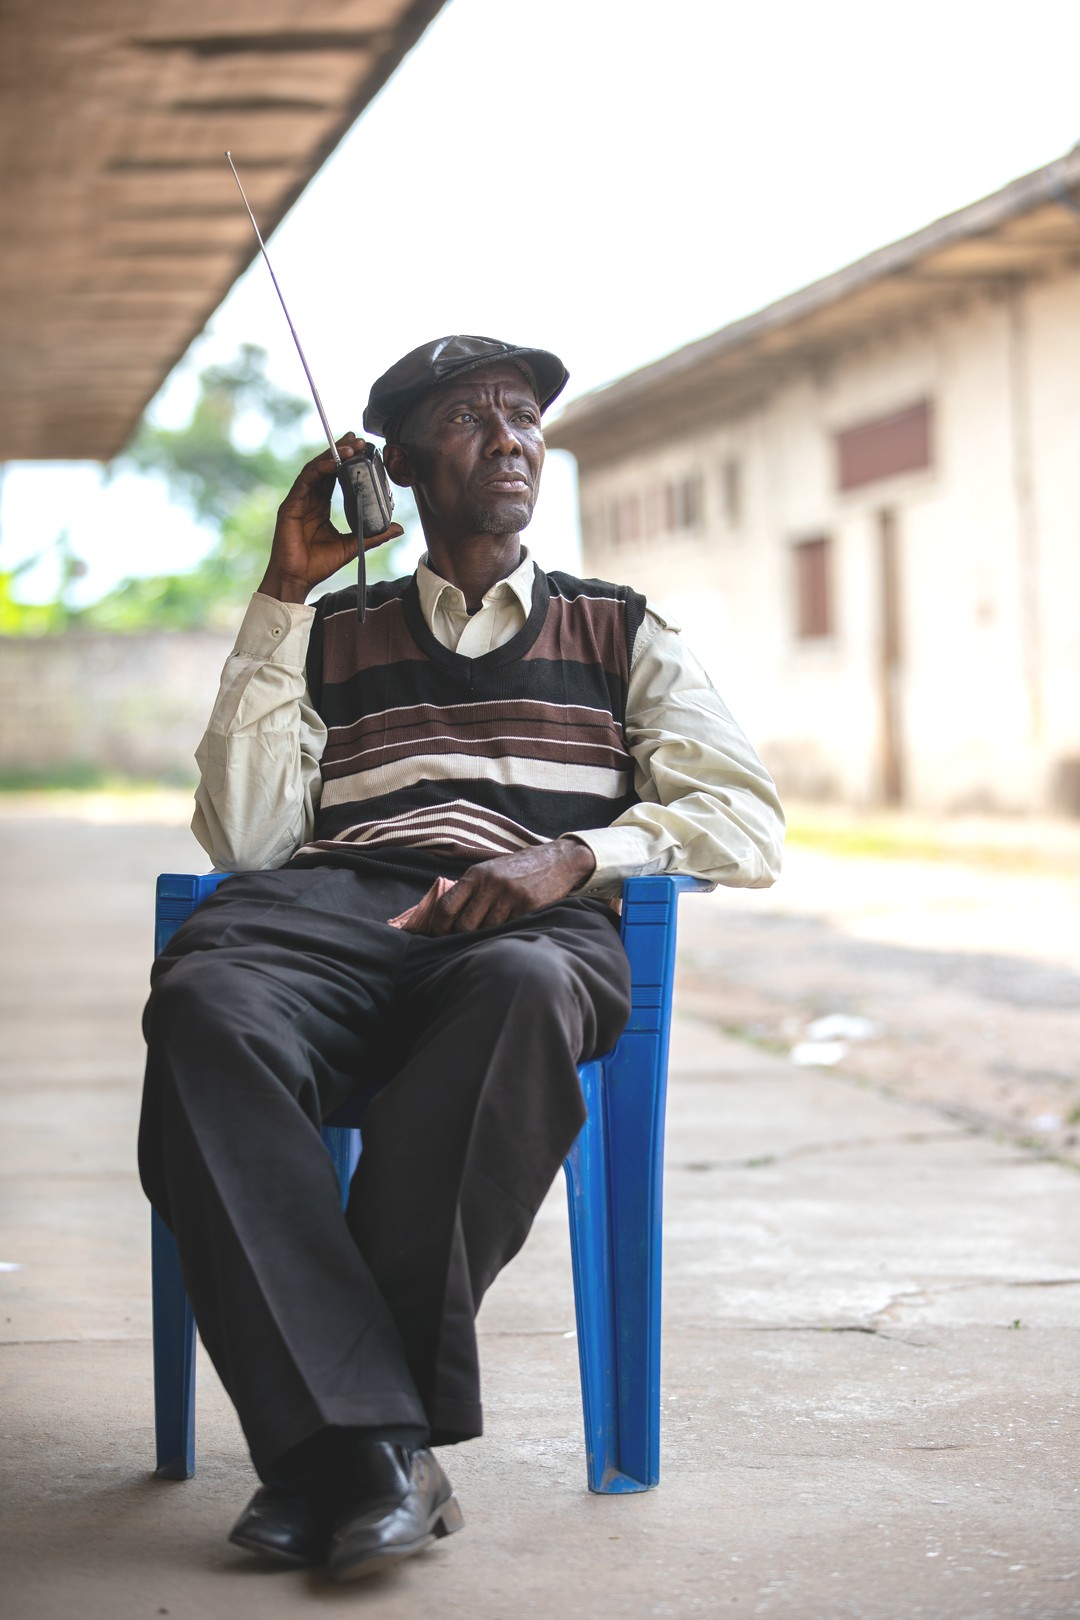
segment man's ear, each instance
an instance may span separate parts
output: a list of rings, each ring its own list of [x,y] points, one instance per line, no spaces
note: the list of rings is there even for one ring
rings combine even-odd
[[[389,476],[394,483],[403,487],[410,487],[416,482],[416,473],[410,452],[404,445],[387,441],[382,452],[384,465]]]

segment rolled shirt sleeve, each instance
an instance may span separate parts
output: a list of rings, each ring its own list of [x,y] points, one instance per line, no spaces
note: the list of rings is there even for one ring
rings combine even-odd
[[[319,766],[326,740],[326,728],[313,707],[306,683],[305,666],[314,606],[286,604],[256,592],[249,605],[234,648],[226,662],[210,722],[195,755],[201,772],[191,830],[218,870],[250,870],[282,866],[312,833],[320,788]]]
[[[771,778],[675,626],[650,608],[637,636],[629,679],[625,731],[635,768],[635,787],[641,801],[604,828],[570,834],[593,850],[596,872],[578,892],[597,896],[617,894],[626,876],[687,873],[730,887],[768,887],[779,876],[784,832],[783,812]]]

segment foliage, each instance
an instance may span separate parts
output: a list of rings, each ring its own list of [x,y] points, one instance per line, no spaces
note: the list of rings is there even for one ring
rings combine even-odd
[[[163,787],[171,787],[190,794],[196,784],[194,773],[187,769],[166,768],[152,777],[136,776],[81,760],[68,760],[51,767],[22,769],[12,767],[0,768],[0,794],[29,793],[69,794],[80,795],[88,793],[130,797],[139,794],[159,795]]]
[[[198,395],[190,422],[180,429],[159,428],[144,420],[129,447],[114,465],[118,468],[163,476],[172,494],[201,521],[221,525],[253,497],[275,487],[284,493],[295,473],[301,426],[309,410],[306,402],[278,389],[265,375],[266,352],[252,345],[244,345],[234,362],[205,369],[198,378]],[[250,449],[241,448],[237,439],[237,424],[250,415],[262,425],[262,440]]]
[[[27,571],[27,563],[11,570],[0,570],[0,636],[32,636],[52,633],[66,628],[67,614],[60,601],[42,604],[21,602],[14,594],[21,574]],[[36,557],[29,560],[30,564],[38,561]]]
[[[197,398],[190,420],[180,428],[162,428],[144,420],[131,443],[109,471],[132,471],[162,479],[174,500],[216,531],[216,540],[201,561],[186,572],[127,578],[91,605],[77,609],[69,603],[70,587],[82,568],[63,536],[59,541],[62,583],[55,602],[34,606],[18,603],[13,594],[17,575],[37,561],[37,557],[10,574],[0,574],[0,634],[45,634],[73,627],[115,631],[231,627],[265,570],[278,506],[300,468],[321,447],[305,443],[304,429],[310,410],[307,402],[279,389],[266,375],[266,352],[246,344],[235,359],[200,372]],[[367,556],[370,578],[391,577],[397,572],[392,544]],[[398,492],[396,517],[407,526],[416,518],[406,491]],[[337,589],[355,578],[355,564],[326,584]]]
[[[58,633],[66,629],[77,615],[68,602],[71,586],[85,571],[85,565],[72,551],[67,530],[58,535],[53,548],[58,555],[60,567],[60,584],[54,600],[44,603],[25,603],[16,594],[19,579],[41,560],[39,555],[30,556],[11,570],[0,570],[0,636],[34,636]]]

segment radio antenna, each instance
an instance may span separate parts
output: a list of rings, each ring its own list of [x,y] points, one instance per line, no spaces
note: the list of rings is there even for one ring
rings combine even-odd
[[[300,341],[292,321],[256,220],[240,180],[230,151],[226,151],[225,155],[241,196],[288,325],[331,451],[337,464],[342,466],[342,458],[335,443],[323,404],[310,370]]]

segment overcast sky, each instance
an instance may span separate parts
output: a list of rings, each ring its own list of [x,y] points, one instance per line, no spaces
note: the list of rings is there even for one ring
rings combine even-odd
[[[447,331],[470,331],[556,349],[571,370],[567,399],[690,341],[1060,156],[1080,139],[1080,7],[1071,0],[908,0],[901,6],[869,6],[865,0],[757,0],[737,6],[717,0],[546,0],[528,7],[499,0],[451,0],[276,233],[270,251],[336,432],[358,427],[370,380],[409,347]],[[208,539],[133,478],[102,488],[92,466],[24,465],[8,469],[3,501],[3,564],[42,549],[63,526],[90,567],[84,593],[93,597],[126,572],[155,572],[194,561]],[[300,393],[304,382],[261,262],[243,277],[158,401],[160,416],[182,419],[196,368],[253,341],[270,350],[275,380]],[[532,537],[549,566],[572,563],[577,535],[568,458],[552,456]],[[43,595],[51,581],[43,568],[22,594]],[[243,175],[243,129],[238,127],[233,150]],[[233,185],[222,161],[223,198]]]

